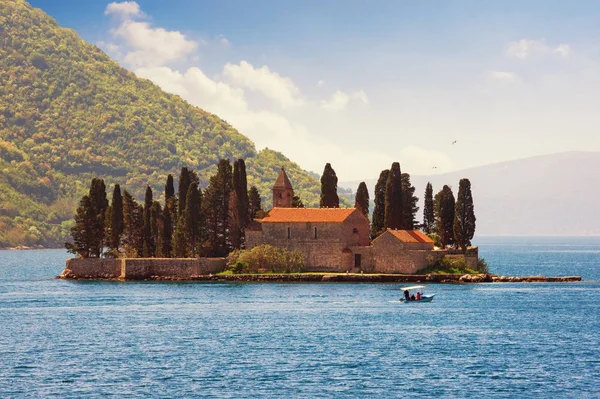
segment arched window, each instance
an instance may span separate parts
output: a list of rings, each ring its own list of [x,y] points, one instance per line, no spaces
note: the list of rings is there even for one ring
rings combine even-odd
[[[356,228],[354,228],[353,231],[354,234],[357,234],[358,233],[358,229]]]
[[[317,227],[314,227],[314,239],[317,239],[318,237]]]
[[[291,237],[291,227],[287,227],[287,238],[290,239]]]

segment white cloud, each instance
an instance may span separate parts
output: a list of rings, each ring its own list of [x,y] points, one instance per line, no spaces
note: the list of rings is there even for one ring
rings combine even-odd
[[[496,71],[490,71],[488,74],[492,79],[508,83],[510,83],[514,82],[517,78],[515,74],[510,72]]]
[[[225,46],[230,44],[229,40],[223,35],[221,34],[216,37],[216,38],[220,44],[225,45]]]
[[[104,14],[106,15],[113,14],[118,15],[124,18],[127,18],[131,16],[139,17],[143,15],[137,2],[133,1],[126,1],[119,3],[115,2],[108,4],[105,10]]]
[[[326,110],[331,111],[340,111],[345,110],[351,100],[356,100],[361,102],[364,104],[368,104],[368,99],[366,93],[362,90],[357,91],[350,93],[343,92],[338,90],[339,91],[334,92],[329,100],[325,100],[321,101],[321,107]]]
[[[444,153],[439,151],[423,149],[421,147],[410,145],[400,150],[399,159],[403,170],[408,171],[412,174],[421,174],[426,175],[434,173],[440,173],[447,172],[452,170],[452,160]]]
[[[324,80],[319,80],[317,83],[317,87],[321,88],[322,87],[324,86],[325,82]]]
[[[570,51],[570,46],[567,44],[561,44],[553,48],[547,44],[544,39],[539,40],[525,39],[521,39],[521,40],[508,43],[506,47],[506,55],[523,59],[536,55],[545,54],[550,52],[562,56],[567,56]]]
[[[142,22],[130,20],[124,20],[120,26],[112,31],[113,36],[122,41],[122,45],[128,49],[123,59],[126,64],[134,68],[156,66],[161,66],[174,61],[179,61],[183,59],[197,48],[197,42],[187,39],[183,34],[178,31],[169,31],[162,28],[154,28],[147,22]]]
[[[275,72],[272,72],[267,65],[257,68],[245,61],[241,61],[239,65],[235,65],[229,63],[224,66],[223,75],[232,85],[246,88],[251,90],[260,92],[266,97],[284,107],[288,107],[303,104],[299,89],[290,78],[281,76]]]
[[[570,51],[570,46],[567,44],[560,44],[560,45],[556,47],[553,51],[553,53],[555,53],[561,56],[565,57],[569,55]]]

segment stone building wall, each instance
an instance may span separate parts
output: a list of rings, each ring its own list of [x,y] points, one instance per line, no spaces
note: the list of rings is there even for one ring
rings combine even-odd
[[[105,258],[87,258],[83,259],[77,258],[67,259],[65,268],[61,275],[62,277],[69,278],[98,279],[111,279],[118,278],[122,275],[123,259]]]
[[[381,236],[373,242],[372,256],[373,256],[372,272],[379,273],[402,273],[411,274],[428,266],[430,262],[434,262],[444,256],[446,252],[442,250],[407,250],[405,243],[400,242],[390,234]]]

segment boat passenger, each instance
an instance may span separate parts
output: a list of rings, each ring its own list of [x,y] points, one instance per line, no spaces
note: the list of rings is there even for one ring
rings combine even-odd
[[[419,300],[421,299],[421,293],[419,292],[417,292],[417,296],[416,299]]]
[[[409,291],[407,290],[405,290],[404,293],[405,300],[408,301],[410,300]]]
[[[410,299],[413,301],[416,300],[415,296],[416,295],[412,294]]]

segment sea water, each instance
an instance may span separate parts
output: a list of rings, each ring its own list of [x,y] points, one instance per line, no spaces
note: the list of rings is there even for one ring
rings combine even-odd
[[[189,398],[193,397],[248,398],[440,397],[583,398],[600,397],[600,238],[480,238],[477,242],[493,273],[509,275],[581,275],[585,281],[574,283],[509,283],[458,285],[445,284],[429,285],[427,292],[436,294],[433,303],[401,304],[399,284],[373,284],[113,282],[62,281],[54,279],[63,269],[67,254],[64,250],[0,251],[0,398],[147,398]]]

